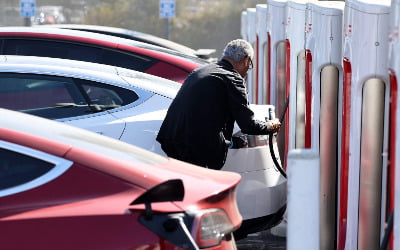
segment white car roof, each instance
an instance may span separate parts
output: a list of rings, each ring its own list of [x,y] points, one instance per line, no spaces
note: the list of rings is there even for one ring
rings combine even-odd
[[[138,88],[152,92],[170,98],[174,98],[181,85],[179,83],[166,79],[145,73],[123,68],[95,63],[55,58],[42,57],[26,56],[0,55],[0,72],[30,73],[34,74],[55,75],[57,76],[72,77],[112,84],[120,84]]]

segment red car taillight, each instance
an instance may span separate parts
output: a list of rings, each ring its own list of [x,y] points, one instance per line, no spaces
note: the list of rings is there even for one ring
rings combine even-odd
[[[223,210],[219,209],[209,209],[195,212],[194,222],[192,228],[192,234],[197,244],[201,248],[205,248],[215,246],[220,244],[223,238],[233,232],[234,227],[227,215]]]
[[[153,213],[151,202],[179,201],[183,200],[184,190],[183,182],[178,179],[175,180],[169,180],[152,188],[133,201],[130,205],[141,204],[145,204],[145,211],[139,218],[140,223],[162,238],[174,244],[179,247],[187,249],[196,250],[200,248],[204,248],[218,246],[225,237],[230,241],[230,235],[234,229],[233,224],[224,210],[219,208],[214,208],[198,210],[194,210],[176,213]],[[217,195],[211,196],[215,203],[227,195],[227,190]]]
[[[230,234],[234,231],[234,226],[226,213],[221,209],[212,208],[214,209],[197,210],[180,213],[162,214],[142,215],[139,219],[142,224],[159,236],[181,248],[196,250],[200,248],[206,248],[218,246],[224,238],[230,239]]]

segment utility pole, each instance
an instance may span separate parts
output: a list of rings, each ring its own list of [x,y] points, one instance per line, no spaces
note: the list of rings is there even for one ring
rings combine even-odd
[[[165,18],[166,24],[166,39],[170,40],[170,18]]]

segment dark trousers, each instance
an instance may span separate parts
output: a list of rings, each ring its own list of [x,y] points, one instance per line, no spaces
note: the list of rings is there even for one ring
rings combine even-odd
[[[206,152],[207,151],[200,150],[196,150],[186,145],[174,143],[166,142],[161,143],[161,147],[168,157],[187,162],[196,165],[203,167],[205,167],[218,170],[222,168],[222,166],[220,166],[209,161],[208,160],[208,156]]]

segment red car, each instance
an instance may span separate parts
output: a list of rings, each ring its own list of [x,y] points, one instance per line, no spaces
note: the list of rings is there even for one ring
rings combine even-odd
[[[216,58],[212,58],[210,55],[215,52],[215,49],[201,49],[195,50],[191,48],[181,44],[156,36],[149,34],[127,29],[115,27],[96,25],[72,24],[53,24],[49,25],[39,25],[35,27],[58,28],[86,31],[120,37],[151,44],[166,48],[177,51],[189,55],[201,58],[210,62],[216,61]]]
[[[190,72],[200,66],[208,63],[207,61],[175,51],[153,45],[119,37],[83,31],[52,28],[16,27],[0,27],[0,54],[7,55],[20,55],[50,57],[85,61],[122,67],[158,76],[182,83]]]
[[[210,170],[167,158],[119,141],[84,130],[42,118],[0,108],[0,205],[0,221],[1,249],[138,249],[235,249],[236,245],[231,233],[240,226],[242,219],[237,207],[235,193],[241,176],[235,173]]]

